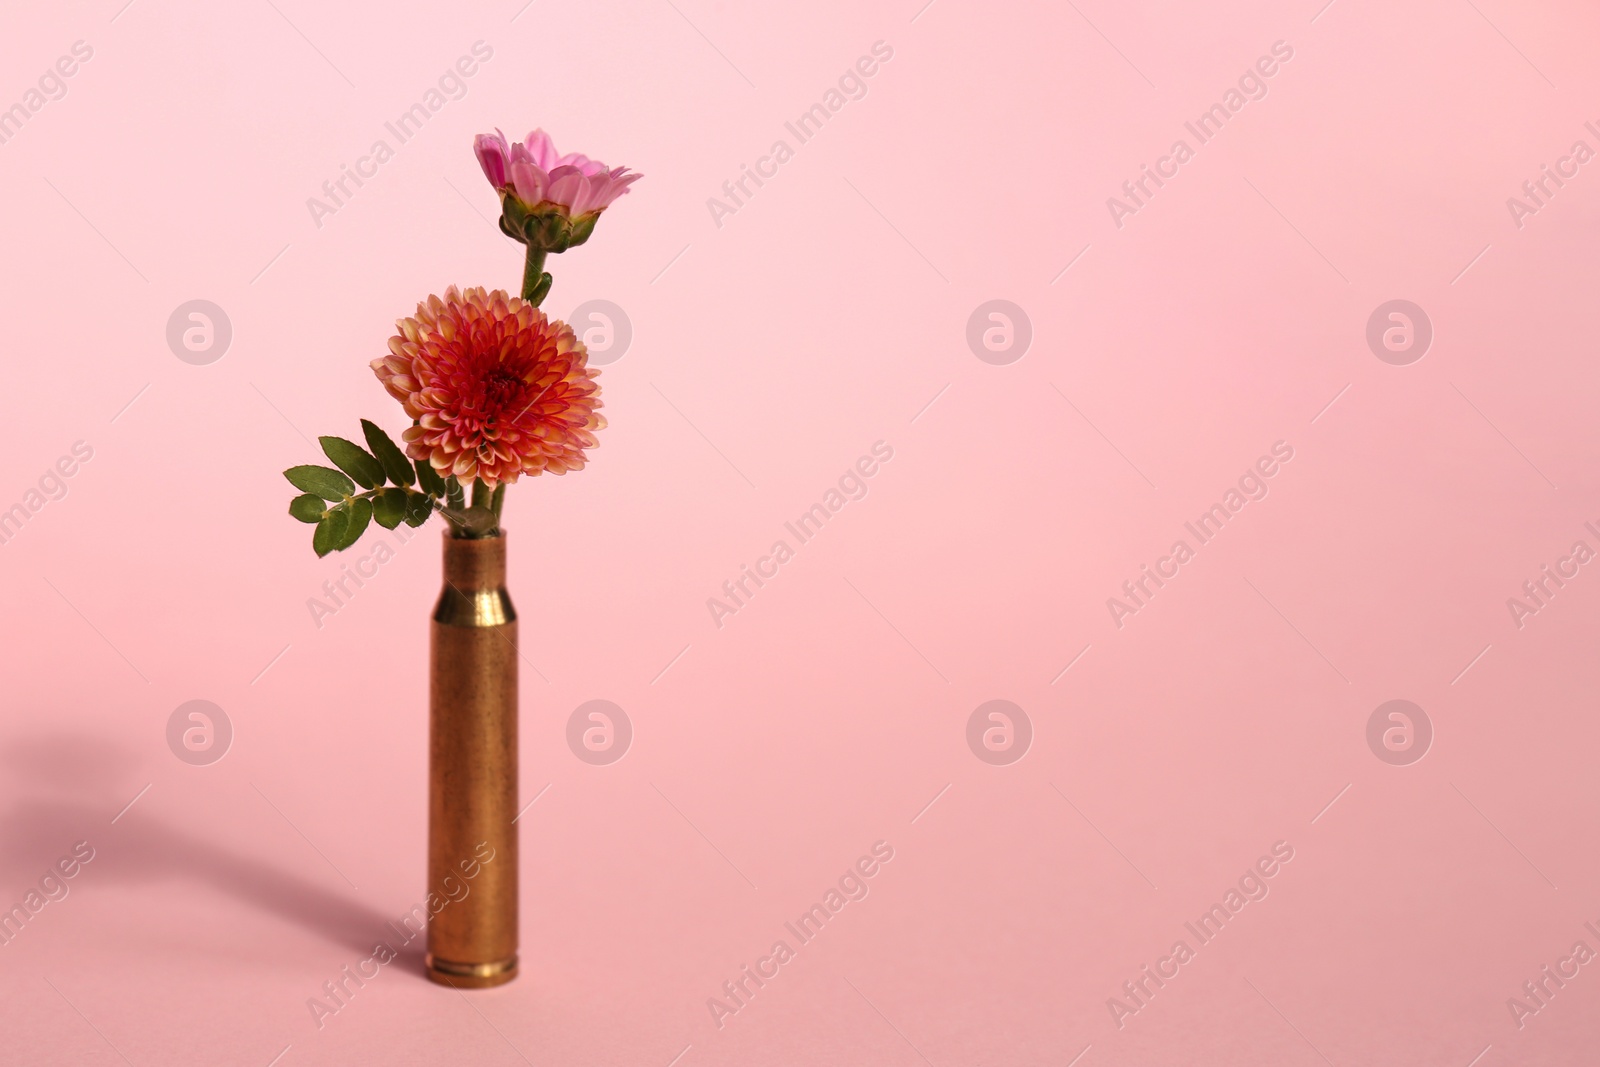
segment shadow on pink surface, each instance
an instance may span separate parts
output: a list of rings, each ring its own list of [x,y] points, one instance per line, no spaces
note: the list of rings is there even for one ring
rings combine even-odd
[[[249,906],[293,924],[333,944],[367,953],[378,940],[397,941],[389,934],[388,918],[374,909],[275,866],[184,831],[148,813],[116,825],[114,845],[104,832],[108,812],[117,804],[82,799],[104,793],[104,783],[127,778],[139,761],[130,751],[86,735],[61,733],[30,736],[0,749],[0,763],[12,779],[24,787],[22,798],[0,816],[0,876],[9,884],[35,883],[70,843],[87,841],[94,847],[96,880],[130,883],[176,880],[203,885]],[[397,953],[404,970],[424,981],[421,940],[406,943]]]

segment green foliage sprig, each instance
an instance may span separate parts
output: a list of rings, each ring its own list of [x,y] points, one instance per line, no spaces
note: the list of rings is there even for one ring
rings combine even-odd
[[[480,478],[474,483],[471,504],[467,502],[465,489],[454,475],[443,479],[425,459],[412,462],[382,429],[368,420],[360,421],[368,448],[331,435],[318,438],[324,453],[338,468],[312,464],[292,467],[282,473],[301,494],[289,502],[289,515],[315,527],[311,544],[318,557],[354,546],[373,520],[387,530],[402,524],[419,528],[437,510],[450,525],[453,537],[478,538],[497,536],[505,486],[490,492]]]

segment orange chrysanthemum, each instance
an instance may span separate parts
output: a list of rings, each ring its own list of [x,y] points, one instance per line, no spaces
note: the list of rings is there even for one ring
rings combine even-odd
[[[452,285],[442,299],[436,295],[419,304],[415,316],[397,321],[398,334],[389,340],[390,355],[370,363],[378,378],[416,422],[403,436],[409,456],[426,460],[443,476],[455,475],[464,485],[481,478],[489,488],[516,481],[522,474],[563,473],[586,465],[585,449],[598,446],[593,432],[604,427],[596,369],[587,368],[587,350],[569,325],[549,318],[538,308],[501,290],[470,288],[463,293]]]

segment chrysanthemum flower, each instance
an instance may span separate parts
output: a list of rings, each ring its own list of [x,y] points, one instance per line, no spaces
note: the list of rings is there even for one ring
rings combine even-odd
[[[432,295],[418,306],[415,316],[398,320],[398,333],[389,340],[390,355],[370,363],[378,378],[416,423],[402,435],[410,457],[427,460],[441,476],[455,475],[464,485],[481,478],[489,488],[516,481],[522,474],[563,473],[585,466],[585,449],[598,446],[593,432],[604,427],[596,370],[587,367],[587,350],[569,325],[549,318],[535,306],[503,291],[469,287],[464,294],[452,285],[442,298]]]
[[[622,167],[610,168],[581,154],[558,155],[549,135],[537,128],[522,142],[510,144],[502,133],[478,135],[473,148],[486,176],[499,194],[502,208],[499,223],[502,232],[526,246],[522,297],[537,306],[548,292],[552,277],[544,271],[545,256],[584,244],[592,234],[601,214],[641,176]]]
[[[558,155],[549,134],[537,128],[523,142],[510,143],[502,132],[480,135],[475,140],[475,152],[486,175],[497,191],[517,197],[526,212],[532,212],[542,204],[557,206],[569,217],[596,216],[627,191],[629,186],[641,176],[623,167],[608,169],[604,164],[577,153]]]

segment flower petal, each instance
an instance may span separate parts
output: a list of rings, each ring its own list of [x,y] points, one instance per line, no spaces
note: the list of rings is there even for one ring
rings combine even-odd
[[[524,143],[533,161],[545,171],[553,169],[558,163],[560,158],[549,135],[541,128],[537,128],[529,133]]]
[[[504,136],[497,130],[494,135],[480,134],[475,138],[474,151],[486,176],[495,189],[502,188],[506,183],[506,169],[509,147]]]
[[[541,168],[532,162],[521,161],[511,164],[511,175],[514,188],[518,199],[531,206],[537,204],[546,198],[547,187],[550,180],[549,175]]]

